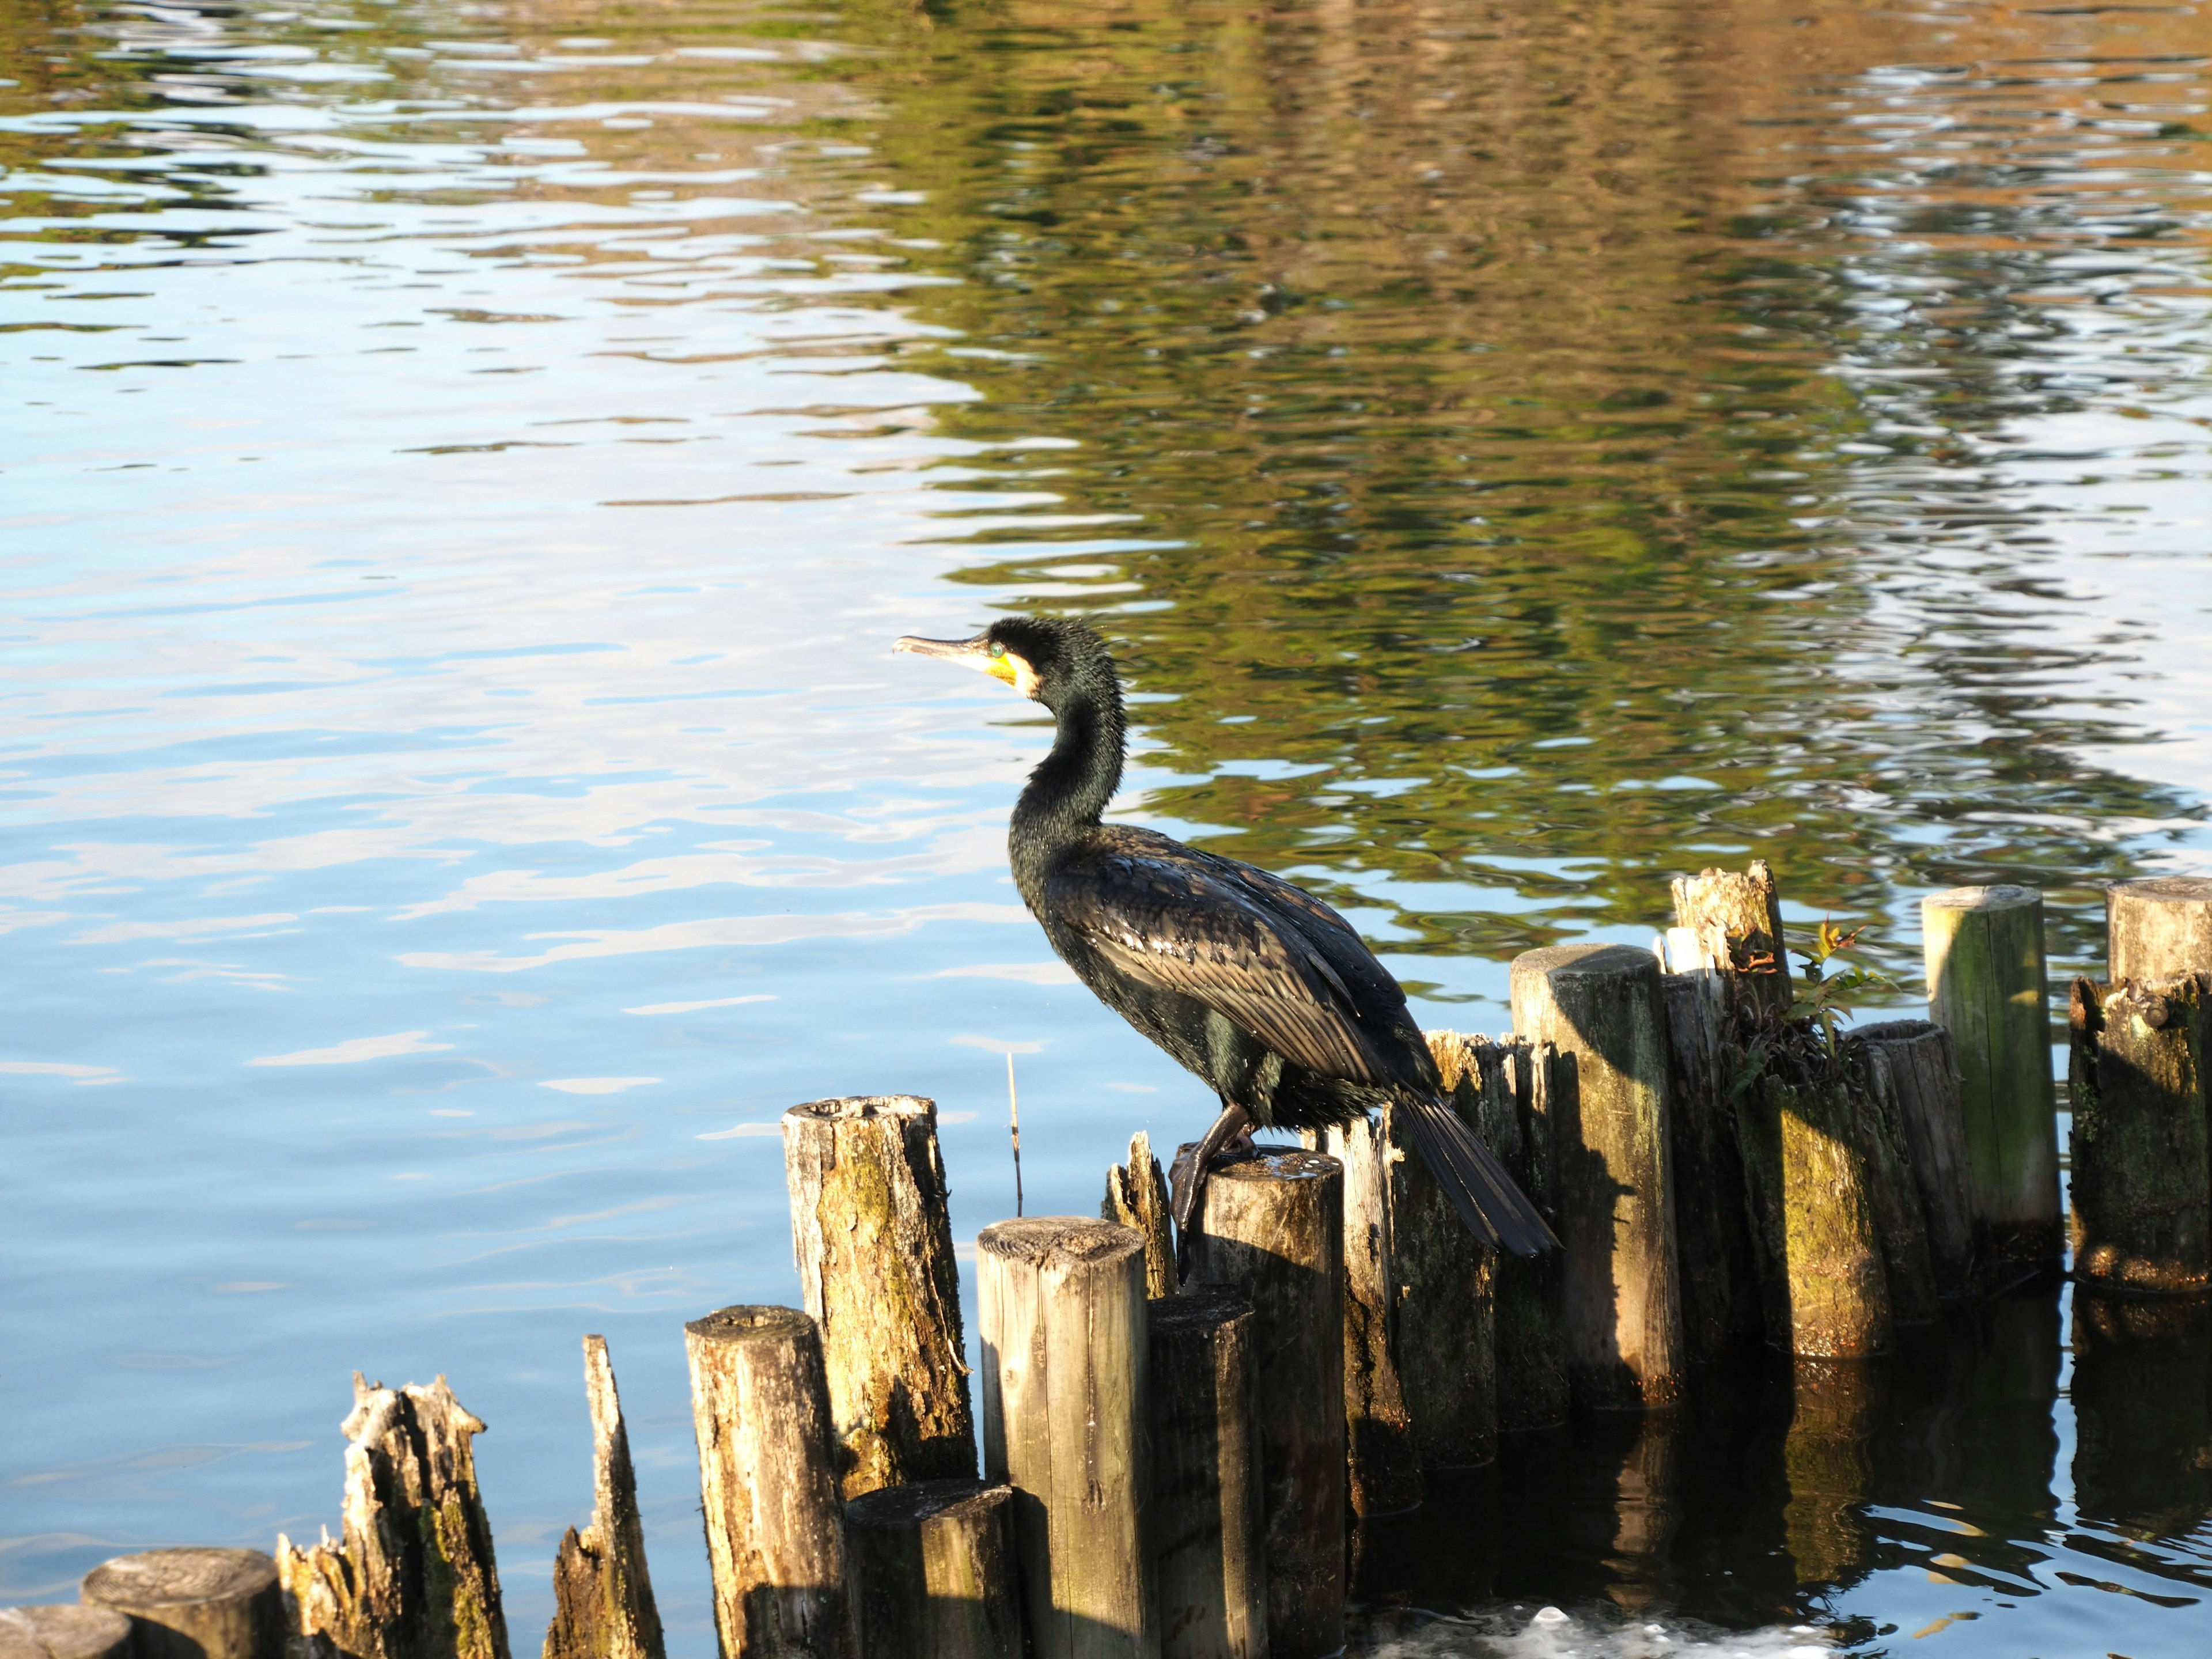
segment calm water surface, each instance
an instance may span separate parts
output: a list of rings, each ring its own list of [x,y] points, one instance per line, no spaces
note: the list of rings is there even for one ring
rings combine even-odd
[[[1011,1211],[1003,1054],[1018,1056],[1032,1209],[1085,1212],[1128,1132],[1189,1133],[1211,1103],[1055,967],[1004,875],[1003,819],[1045,727],[988,684],[887,655],[888,640],[1040,606],[1092,615],[1121,653],[1143,726],[1126,809],[1316,885],[1367,930],[1433,1024],[1498,1029],[1510,955],[1562,938],[1647,938],[1674,871],[1768,855],[1799,921],[1855,921],[1913,993],[1917,896],[1963,880],[2027,879],[2051,891],[2057,967],[2096,965],[2101,883],[2131,871],[2212,871],[2212,18],[2201,5],[1729,3],[850,4],[101,4],[0,2],[0,906],[9,991],[0,1024],[0,1600],[52,1599],[117,1549],[309,1534],[336,1518],[348,1374],[452,1381],[492,1428],[479,1447],[518,1650],[535,1649],[556,1537],[590,1502],[578,1337],[606,1332],[632,1414],[658,1586],[679,1659],[713,1651],[678,1322],[730,1301],[793,1299],[775,1115],[821,1094],[914,1091],[941,1101],[959,1237]],[[1360,1547],[1376,1652],[1721,1651],[2201,1655],[2212,1638],[2212,1329],[2046,1292],[2005,1299],[1863,1373],[1751,1381],[1678,1421],[1529,1441]]]

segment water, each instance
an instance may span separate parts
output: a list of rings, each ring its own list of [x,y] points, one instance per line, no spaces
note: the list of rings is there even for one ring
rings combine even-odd
[[[2055,969],[2096,964],[2100,883],[2133,871],[2212,869],[2212,682],[2203,657],[2212,513],[2212,40],[2201,7],[1300,5],[610,8],[334,3],[290,12],[204,4],[15,7],[0,22],[0,568],[5,580],[0,889],[8,950],[0,1600],[52,1599],[117,1549],[309,1534],[336,1516],[347,1375],[453,1381],[473,1410],[517,1645],[536,1644],[555,1540],[589,1505],[578,1336],[606,1332],[633,1419],[657,1584],[678,1656],[712,1652],[678,1321],[730,1301],[793,1297],[774,1118],[793,1100],[894,1089],[940,1099],[959,1237],[1010,1210],[1003,1054],[1018,1055],[1031,1209],[1085,1212],[1127,1133],[1189,1133],[1211,1103],[1057,970],[1004,875],[1003,817],[1044,728],[987,684],[886,653],[898,632],[954,633],[1010,606],[1081,609],[1114,638],[1143,724],[1127,811],[1294,874],[1354,917],[1437,1024],[1497,1030],[1510,955],[1561,938],[1647,938],[1674,871],[1768,855],[1800,922],[1868,922],[1872,956],[1914,992],[1918,895],[1961,880],[2028,879],[2051,892]],[[1844,1390],[1770,1378],[1690,1422],[1529,1443],[1361,1555],[1376,1651],[1890,1651],[2200,1653],[2212,1628],[2204,1331],[2130,1331],[2047,1293],[1991,1309]]]

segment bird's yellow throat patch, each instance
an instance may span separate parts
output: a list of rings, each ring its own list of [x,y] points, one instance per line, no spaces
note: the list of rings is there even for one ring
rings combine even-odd
[[[1040,678],[1030,663],[1018,653],[1009,651],[1000,656],[988,660],[986,672],[1012,686],[1024,696],[1034,697]]]

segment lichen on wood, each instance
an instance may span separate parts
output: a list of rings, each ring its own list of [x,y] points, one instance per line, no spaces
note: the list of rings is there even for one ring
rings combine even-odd
[[[568,1528],[559,1547],[553,1573],[556,1611],[544,1644],[543,1659],[665,1659],[664,1638],[648,1573],[627,1433],[605,1339],[594,1334],[583,1338],[586,1382],[594,1446],[594,1504],[592,1520],[582,1532]]]

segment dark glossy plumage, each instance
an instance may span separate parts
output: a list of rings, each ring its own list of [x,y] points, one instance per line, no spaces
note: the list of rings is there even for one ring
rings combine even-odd
[[[1021,688],[1054,712],[1058,726],[1054,749],[1033,774],[1012,814],[1009,845],[1017,885],[1056,952],[1098,997],[1218,1093],[1227,1115],[1238,1107],[1259,1125],[1306,1129],[1347,1125],[1387,1101],[1401,1106],[1417,1146],[1478,1237],[1527,1255],[1554,1243],[1541,1218],[1462,1121],[1440,1100],[1437,1071],[1399,986],[1343,918],[1304,890],[1257,867],[1190,848],[1149,830],[1099,821],[1119,781],[1126,744],[1121,696],[1111,659],[1097,635],[1076,623],[1010,618],[968,641],[902,641],[902,648],[969,661]]]

